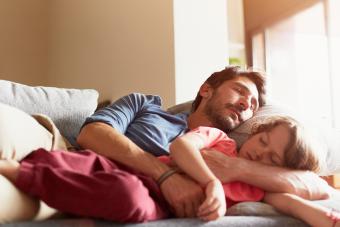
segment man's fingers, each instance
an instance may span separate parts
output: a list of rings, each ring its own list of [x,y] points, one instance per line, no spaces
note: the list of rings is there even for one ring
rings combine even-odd
[[[199,210],[199,208],[203,202],[203,196],[202,199],[194,200],[193,204],[194,208],[194,213],[196,217]]]
[[[169,204],[174,210],[177,217],[191,217],[195,216],[200,203],[198,204],[196,203],[201,201],[204,196],[203,190],[200,185],[199,185],[191,179],[182,176],[178,174],[174,174],[161,185],[161,190],[165,198]]]
[[[185,213],[185,217],[196,217],[200,206],[204,199],[204,197],[199,195],[198,195],[188,200],[184,203],[185,209],[184,207]]]
[[[207,210],[203,213],[198,216],[201,219],[205,221],[210,221],[215,220],[220,217],[224,216],[226,212],[226,209],[222,207],[221,206],[218,202],[212,205],[211,209]]]
[[[213,203],[214,199],[213,197],[207,197],[199,208],[198,210],[199,214],[202,210],[205,210]]]
[[[202,220],[205,221],[212,221],[217,219],[218,217],[219,219],[219,215],[217,211],[216,211],[214,212],[213,212],[205,216],[199,218]]]
[[[190,202],[185,203],[185,217],[195,217],[196,215],[194,205],[194,203],[190,201]]]
[[[201,206],[197,215],[200,217],[206,216],[215,211],[221,206],[218,200],[216,200],[216,199],[212,201],[209,205],[204,207],[202,206]]]
[[[175,205],[174,208],[176,216],[180,218],[185,217],[184,207],[183,204],[179,203]]]

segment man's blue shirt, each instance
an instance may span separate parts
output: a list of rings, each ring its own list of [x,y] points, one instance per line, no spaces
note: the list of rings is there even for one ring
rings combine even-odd
[[[142,149],[147,152],[151,153],[156,156],[165,155],[169,155],[169,145],[177,136],[181,135],[187,131],[187,121],[188,113],[181,113],[174,115],[164,111],[161,107],[161,98],[158,96],[150,95],[146,95],[138,93],[133,93],[123,97],[112,104],[104,108],[99,110],[91,116],[87,118],[84,124],[95,122],[102,122],[111,126],[123,134],[124,134]]]

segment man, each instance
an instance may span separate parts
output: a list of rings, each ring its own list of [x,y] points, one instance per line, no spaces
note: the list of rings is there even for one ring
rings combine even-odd
[[[203,198],[202,188],[194,182],[177,174],[169,175],[172,170],[167,166],[156,159],[154,155],[167,154],[167,149],[170,142],[188,129],[202,125],[220,127],[224,130],[234,128],[242,122],[252,116],[257,107],[263,104],[264,80],[261,74],[241,71],[236,67],[229,67],[223,71],[213,74],[201,87],[193,108],[195,111],[189,116],[185,114],[172,115],[161,110],[161,102],[159,96],[149,96],[138,94],[133,94],[120,99],[114,104],[98,112],[88,119],[79,136],[78,141],[83,148],[90,148],[107,157],[127,165],[157,180],[163,179],[161,189],[166,199],[179,217],[190,217],[195,216],[197,208]],[[11,207],[0,214],[0,219],[5,221],[30,220],[39,209],[39,201],[19,191],[0,172],[0,180],[2,184],[8,186],[4,191],[13,194],[17,197],[25,198],[25,202],[18,207]],[[10,197],[4,193],[0,199]],[[79,162],[82,167],[85,163]],[[46,195],[52,195],[51,191]],[[163,178],[168,175],[168,179]]]
[[[235,128],[248,119],[252,117],[255,111],[265,103],[265,78],[260,73],[241,70],[237,67],[228,67],[222,71],[212,74],[201,87],[193,104],[192,113],[186,114],[171,115],[161,110],[161,103],[158,96],[147,96],[139,94],[132,94],[121,99],[112,105],[96,113],[88,119],[81,131],[77,141],[83,148],[90,149],[104,156],[128,166],[148,176],[152,177],[155,181],[162,182],[160,186],[163,195],[178,217],[194,217],[198,207],[203,198],[202,188],[195,182],[174,172],[171,168],[160,162],[155,156],[166,154],[169,143],[176,137],[188,130],[201,126],[212,126],[227,132]],[[208,151],[203,154],[209,166],[220,180],[227,182],[236,179],[255,185],[269,191],[290,192],[309,198],[320,198],[325,195],[317,187],[309,188],[311,184],[306,184],[306,179],[311,179],[322,182],[313,174],[265,166],[249,161],[220,156]],[[228,173],[228,169],[233,169],[236,174]]]

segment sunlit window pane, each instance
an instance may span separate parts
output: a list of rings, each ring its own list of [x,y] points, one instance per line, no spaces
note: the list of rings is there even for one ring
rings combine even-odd
[[[266,38],[266,68],[270,75],[270,93],[273,99],[293,108],[298,113],[311,121],[320,123],[319,125],[328,127],[332,125],[332,117],[331,88],[330,73],[329,69],[330,65],[328,47],[328,43],[325,26],[323,2],[311,7],[279,23],[272,26],[265,30]]]
[[[329,21],[329,38],[330,60],[331,82],[332,82],[333,100],[332,98],[334,108],[333,111],[334,120],[334,124],[336,128],[340,128],[340,69],[339,65],[340,55],[340,24],[339,26],[340,18],[340,0],[328,0],[329,4],[327,10]]]
[[[264,44],[265,46],[264,34],[262,33],[258,33],[252,37],[253,56],[252,60],[253,62],[253,67],[258,69],[265,70],[265,52],[264,54],[265,48]]]

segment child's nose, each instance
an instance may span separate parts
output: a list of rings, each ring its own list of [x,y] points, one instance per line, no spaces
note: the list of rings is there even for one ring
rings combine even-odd
[[[257,151],[255,156],[254,156],[256,161],[266,162],[267,157],[269,153],[268,151],[264,150],[259,150],[261,151]]]
[[[255,152],[255,153],[254,157],[253,155],[254,161],[261,161],[262,157],[262,152]]]

